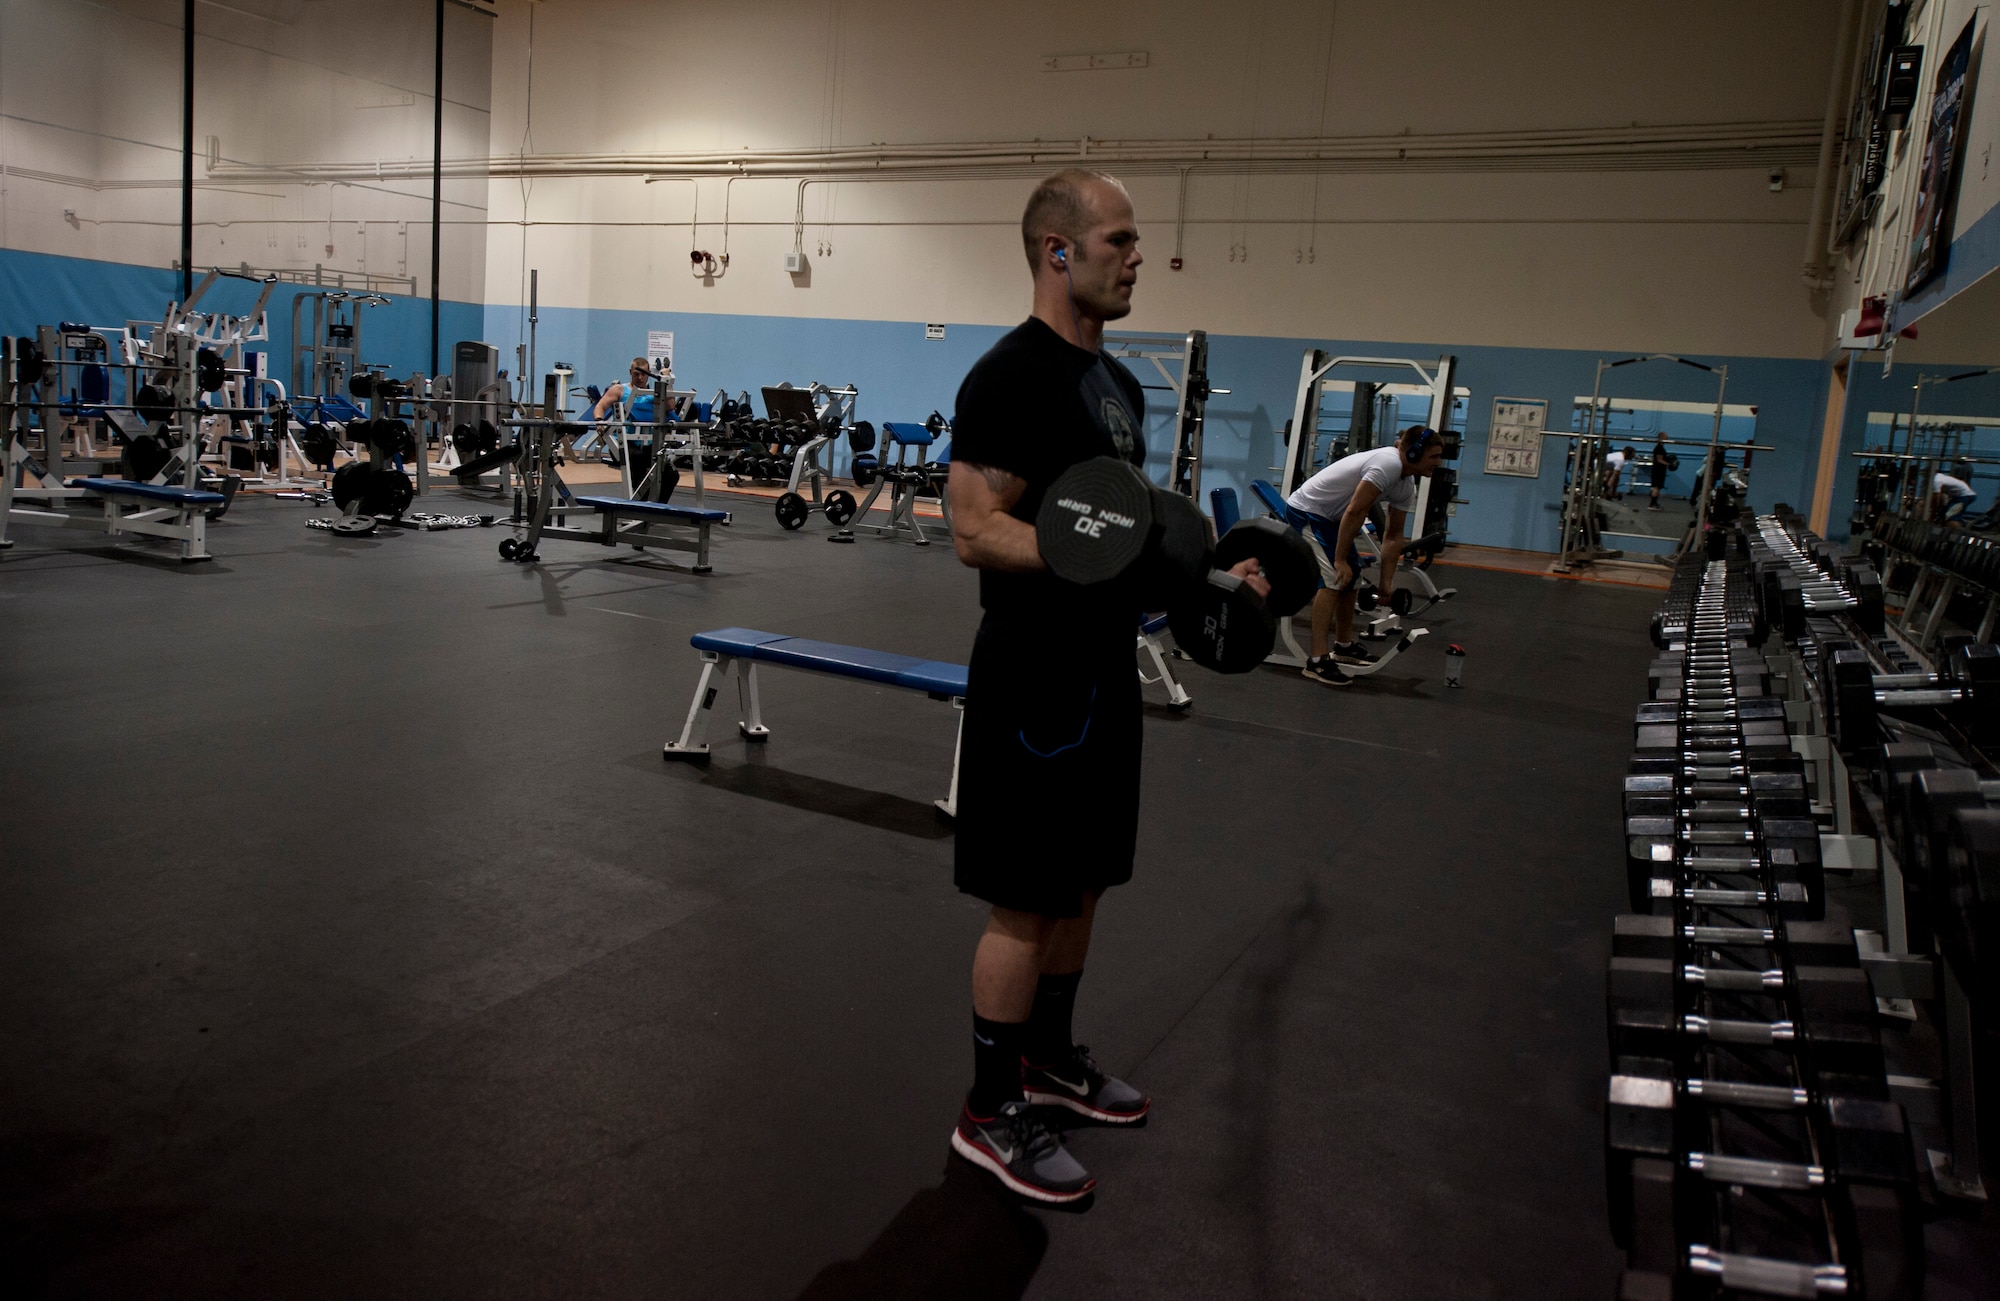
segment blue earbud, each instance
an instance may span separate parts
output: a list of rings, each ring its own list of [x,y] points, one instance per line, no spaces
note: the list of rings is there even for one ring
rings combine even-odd
[[[1066,250],[1060,247],[1055,250],[1055,256],[1058,263],[1066,267],[1067,261]]]

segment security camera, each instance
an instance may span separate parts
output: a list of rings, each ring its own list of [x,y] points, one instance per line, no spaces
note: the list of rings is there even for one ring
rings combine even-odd
[[[1768,173],[1769,191],[1776,192],[1782,191],[1785,187],[1786,174],[1783,168],[1774,168]]]

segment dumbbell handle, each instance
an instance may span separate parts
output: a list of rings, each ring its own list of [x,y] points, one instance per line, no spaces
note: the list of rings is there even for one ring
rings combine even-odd
[[[1794,1191],[1809,1191],[1823,1186],[1826,1181],[1826,1170],[1820,1166],[1722,1155],[1712,1153],[1690,1152],[1685,1158],[1688,1169],[1702,1175],[1711,1182]]]
[[[1810,1102],[1810,1095],[1806,1089],[1728,1081],[1691,1078],[1683,1082],[1683,1090],[1690,1096],[1722,1104],[1778,1110],[1803,1108]]]
[[[1796,1037],[1795,1027],[1790,1021],[1760,1022],[1710,1018],[1691,1014],[1684,1017],[1682,1026],[1684,1033],[1716,1042],[1761,1045],[1793,1042]]]
[[[1722,968],[1709,968],[1696,964],[1686,964],[1683,968],[1683,978],[1686,983],[1729,992],[1758,992],[1784,989],[1785,975],[1782,969],[1775,968],[1762,971]]]

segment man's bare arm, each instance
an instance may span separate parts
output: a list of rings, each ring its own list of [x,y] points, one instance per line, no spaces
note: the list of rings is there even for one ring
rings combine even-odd
[[[1364,480],[1357,487],[1339,523],[1337,541],[1339,556],[1335,557],[1336,561],[1344,557],[1360,532],[1380,494],[1380,490],[1374,483]]]
[[[1034,526],[1007,513],[1025,492],[1025,481],[1006,471],[953,459],[946,486],[951,507],[954,547],[961,562],[970,567],[1011,572],[1035,572],[1047,569],[1038,550]]]
[[[1396,568],[1408,540],[1405,535],[1407,523],[1407,511],[1390,507],[1387,513],[1387,533],[1381,550],[1380,575],[1381,591],[1393,592]]]

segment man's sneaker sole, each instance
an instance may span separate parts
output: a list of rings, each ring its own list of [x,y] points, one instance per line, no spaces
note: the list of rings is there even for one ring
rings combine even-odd
[[[994,1154],[968,1139],[955,1127],[951,1136],[952,1147],[957,1154],[996,1177],[1005,1187],[1021,1196],[1051,1204],[1066,1204],[1081,1200],[1095,1192],[1096,1182],[1094,1177],[1081,1188],[1073,1191],[1059,1191],[1031,1185],[1010,1172]]]
[[[1376,661],[1373,656],[1357,655],[1335,651],[1332,656],[1336,664],[1363,667],[1373,665]]]
[[[1116,1125],[1137,1123],[1144,1120],[1150,1108],[1150,1099],[1140,1110],[1130,1113],[1118,1113],[1106,1111],[1092,1106],[1085,1100],[1068,1094],[1024,1089],[1024,1097],[1029,1104],[1036,1106],[1060,1106],[1101,1123]]]
[[[1352,685],[1353,679],[1343,674],[1336,673],[1332,678],[1310,668],[1302,669],[1302,677],[1330,686],[1341,687]]]

